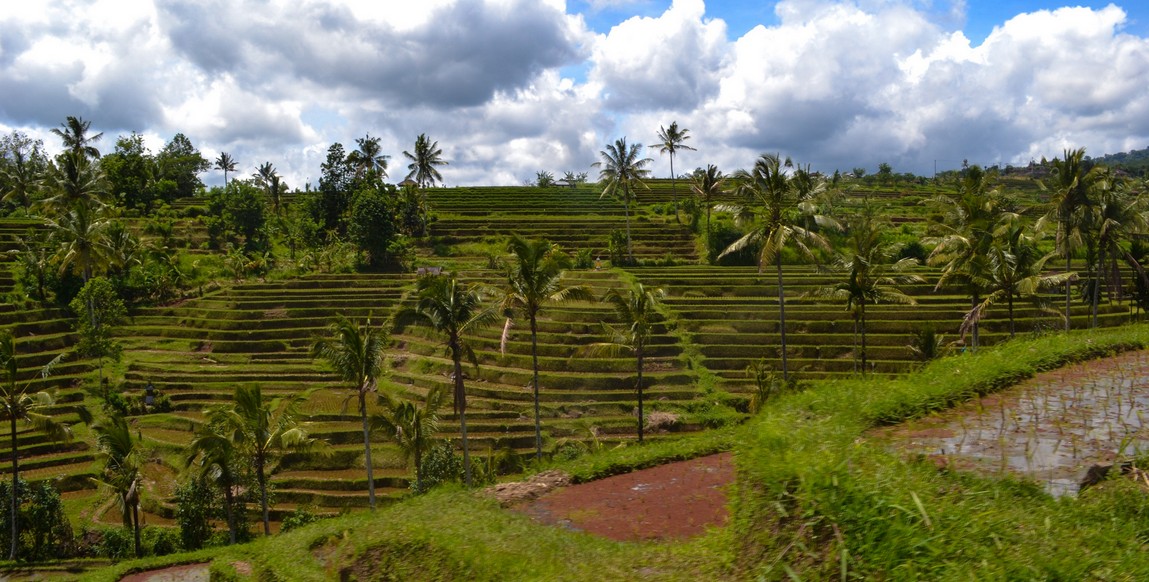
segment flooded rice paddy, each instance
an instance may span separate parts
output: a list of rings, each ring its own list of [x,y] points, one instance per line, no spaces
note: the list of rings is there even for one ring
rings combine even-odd
[[[1111,463],[1149,450],[1149,352],[1139,351],[1076,365],[1041,374],[1003,392],[971,401],[942,413],[897,426],[879,429],[874,433],[877,438],[889,441],[892,447],[907,454],[926,454],[941,466],[993,474],[1014,474],[1037,480],[1053,495],[1075,494],[1083,477],[1091,465]]]

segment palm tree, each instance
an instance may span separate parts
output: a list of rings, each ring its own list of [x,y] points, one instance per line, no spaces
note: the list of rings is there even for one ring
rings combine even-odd
[[[221,152],[215,161],[213,168],[223,172],[225,181],[224,188],[226,191],[228,184],[228,173],[236,171],[237,163],[228,152]]]
[[[737,191],[746,200],[742,206],[729,206],[725,208],[734,211],[739,222],[751,220],[760,214],[757,224],[745,235],[729,245],[718,258],[760,243],[758,270],[760,274],[766,264],[775,263],[777,272],[782,373],[784,381],[789,381],[787,352],[784,289],[782,271],[781,251],[787,244],[795,247],[802,255],[812,258],[810,244],[829,250],[829,246],[824,237],[792,222],[791,208],[798,202],[785,169],[794,166],[788,158],[784,162],[776,154],[762,154],[750,172],[739,170],[735,175]]]
[[[414,179],[421,189],[432,186],[437,182],[442,183],[442,177],[436,166],[448,165],[448,162],[442,159],[442,151],[438,146],[437,141],[433,142],[424,134],[420,134],[415,141],[414,154],[404,150],[403,155],[413,163],[408,165],[409,172],[405,179],[409,180]]]
[[[916,301],[895,286],[923,282],[922,278],[915,275],[901,274],[905,270],[917,265],[916,259],[906,258],[890,263],[896,251],[895,247],[881,243],[882,225],[876,223],[869,214],[868,207],[850,228],[850,248],[848,254],[837,254],[828,270],[845,274],[845,281],[809,292],[804,296],[844,302],[847,310],[853,314],[861,332],[861,347],[860,356],[863,376],[867,371],[866,306],[882,302],[915,305]]]
[[[465,481],[468,487],[472,484],[470,459],[467,440],[466,417],[466,398],[462,362],[465,357],[477,368],[478,362],[473,349],[466,340],[466,336],[482,327],[495,323],[498,318],[498,312],[485,304],[486,293],[477,287],[460,283],[455,273],[444,276],[427,276],[420,279],[417,285],[417,303],[415,311],[432,328],[445,336],[447,350],[452,361],[454,385],[453,400],[454,411],[460,417],[462,445],[464,456]]]
[[[1075,248],[1082,243],[1081,225],[1083,212],[1091,206],[1090,192],[1100,175],[1100,171],[1087,165],[1084,148],[1073,150],[1064,150],[1062,159],[1051,160],[1053,182],[1049,211],[1037,222],[1040,229],[1052,221],[1056,226],[1056,235],[1055,244],[1058,251],[1066,260],[1065,273],[1071,272],[1072,255]],[[1065,288],[1065,330],[1069,331],[1071,324],[1070,312],[1071,308],[1071,285],[1067,280]]]
[[[1030,234],[1024,224],[1020,215],[1013,213],[1004,213],[986,254],[987,269],[976,273],[982,280],[977,281],[977,287],[987,292],[985,297],[966,314],[960,329],[962,335],[975,328],[984,317],[990,306],[1004,298],[1007,304],[1010,338],[1015,337],[1014,298],[1030,298],[1039,303],[1038,291],[1050,289],[1063,284],[1074,275],[1070,273],[1044,274],[1046,262],[1055,256],[1056,252],[1042,255],[1037,246],[1036,237]]]
[[[257,172],[252,175],[253,178],[263,185],[267,192],[273,207],[273,211],[278,217],[280,214],[280,178],[271,162],[266,162],[257,167]]]
[[[372,171],[380,178],[386,178],[388,161],[389,156],[381,154],[380,137],[371,137],[368,133],[364,138],[357,138],[356,142],[359,147],[348,156],[348,161],[355,169],[356,176],[360,177]],[[418,142],[415,150],[418,152]]]
[[[134,544],[136,556],[142,557],[140,538],[139,507],[142,483],[141,470],[143,461],[137,442],[133,439],[127,422],[122,416],[116,415],[93,427],[96,437],[96,444],[105,462],[100,481],[112,489],[116,493],[122,513],[123,525],[134,530]]]
[[[16,205],[26,210],[31,206],[32,198],[39,190],[44,180],[38,169],[22,148],[12,148],[10,164],[0,174],[0,183],[7,183],[7,189],[1,193],[3,201]]]
[[[384,350],[387,340],[381,329],[373,328],[369,317],[360,326],[340,314],[328,329],[331,338],[318,340],[312,347],[313,356],[326,360],[345,382],[349,382],[357,397],[359,414],[361,418],[369,495],[369,503],[372,510],[376,506],[370,436],[366,397],[368,393],[376,390],[378,381],[384,375]]]
[[[0,387],[0,411],[9,424],[12,474],[11,541],[9,560],[16,560],[19,536],[17,515],[19,502],[16,492],[19,478],[19,444],[17,438],[17,424],[24,423],[45,434],[54,441],[70,440],[71,436],[70,427],[39,411],[55,404],[52,393],[42,391],[31,392],[31,382],[20,383],[15,339],[9,331],[5,330],[0,333],[0,370],[3,374]],[[51,372],[52,368],[61,358],[57,357],[41,370],[41,377],[47,377]],[[91,419],[85,407],[79,409],[82,421],[87,422]]]
[[[602,197],[611,196],[620,196],[623,202],[626,221],[627,251],[629,260],[634,261],[629,214],[629,204],[633,197],[635,187],[646,187],[642,180],[650,174],[647,166],[653,161],[649,158],[640,158],[642,147],[641,143],[628,145],[624,136],[600,151],[601,160],[592,165],[601,168],[599,178],[603,188]]]
[[[313,448],[322,443],[309,437],[307,431],[298,424],[298,408],[306,398],[306,394],[298,394],[284,401],[279,398],[265,403],[259,385],[237,386],[232,404],[219,406],[205,411],[208,422],[222,427],[223,433],[235,446],[249,455],[254,466],[257,485],[259,492],[265,535],[270,535],[270,523],[267,492],[267,482],[280,456],[287,451],[299,451]],[[328,448],[319,447],[320,453],[328,453]]]
[[[93,203],[78,203],[73,206],[58,219],[46,221],[59,245],[56,258],[61,273],[65,273],[69,268],[74,268],[81,276],[85,283],[95,275],[97,271],[108,265],[109,251],[106,236],[106,232],[110,224],[103,216],[103,208]]]
[[[969,293],[972,310],[980,303],[985,292],[983,284],[991,278],[988,254],[994,238],[994,231],[1004,213],[1001,193],[991,187],[992,174],[985,172],[977,165],[968,167],[953,193],[938,195],[934,201],[942,207],[944,214],[944,222],[934,226],[940,231],[938,235],[926,239],[927,243],[935,245],[926,262],[932,265],[942,265],[942,271],[934,290],[950,284],[959,284]],[[973,349],[977,349],[979,345],[979,327],[974,319],[971,328]]]
[[[195,438],[188,447],[188,454],[185,460],[186,467],[198,466],[197,477],[211,481],[222,490],[224,497],[226,519],[229,531],[229,544],[236,544],[238,527],[235,513],[236,505],[236,494],[240,484],[240,476],[237,471],[242,452],[226,433],[226,427],[218,423],[208,423],[200,426]]]
[[[685,128],[679,129],[678,124],[675,120],[668,128],[661,126],[658,135],[659,143],[655,145],[661,154],[669,153],[672,184],[672,198],[674,206],[676,222],[679,222],[677,197],[676,192],[676,176],[674,172],[674,160],[678,150],[697,151],[693,147],[685,145],[685,141],[690,139],[689,130]]]
[[[529,241],[515,234],[508,242],[508,249],[514,256],[506,270],[508,289],[502,305],[507,309],[520,311],[530,322],[532,365],[533,374],[532,381],[535,418],[536,458],[541,460],[542,446],[539,395],[539,374],[537,340],[537,316],[544,304],[555,304],[575,300],[589,300],[593,297],[588,289],[582,286],[566,287],[561,283],[569,261],[557,246],[545,240]]]
[[[87,135],[91,125],[91,121],[84,121],[81,117],[67,116],[66,122],[61,124],[62,129],[58,128],[51,129],[51,133],[61,138],[66,151],[87,158],[96,159],[100,158],[100,152],[93,144],[101,139],[103,132],[91,136]]]
[[[603,324],[610,338],[608,342],[592,344],[591,350],[595,352],[600,351],[616,352],[625,351],[634,354],[636,361],[636,388],[638,400],[638,441],[642,444],[644,436],[644,389],[643,376],[646,353],[661,307],[661,299],[665,297],[665,291],[660,288],[649,289],[637,282],[624,294],[615,289],[610,290],[601,300],[612,305],[618,323],[615,325]]]
[[[1095,188],[1096,198],[1088,222],[1093,227],[1089,229],[1090,241],[1095,250],[1094,282],[1092,286],[1091,309],[1092,326],[1096,327],[1101,282],[1115,280],[1119,289],[1121,278],[1116,262],[1118,258],[1124,258],[1125,250],[1121,243],[1133,239],[1135,234],[1149,232],[1149,212],[1144,191],[1132,188],[1130,182],[1112,175],[1106,167],[1101,173]],[[1109,270],[1109,276],[1103,277],[1102,272]],[[1113,285],[1106,283],[1112,295]],[[1112,264],[1111,268],[1107,268],[1107,263]]]
[[[438,428],[438,411],[446,397],[446,391],[440,386],[435,386],[428,390],[421,407],[408,400],[400,400],[388,394],[380,394],[380,401],[386,410],[385,414],[372,415],[372,425],[390,435],[399,447],[404,459],[413,460],[415,473],[415,491],[422,492],[422,456],[433,445]]]
[[[39,203],[47,214],[57,214],[81,204],[92,206],[103,206],[106,193],[105,176],[98,163],[93,162],[84,156],[67,150],[60,157],[55,165],[50,168],[47,178],[48,196]]]
[[[713,164],[709,164],[704,171],[696,172],[693,176],[691,187],[696,196],[703,200],[706,210],[706,240],[708,250],[710,245],[711,235],[711,212],[713,199],[722,193],[726,178],[720,170]]]

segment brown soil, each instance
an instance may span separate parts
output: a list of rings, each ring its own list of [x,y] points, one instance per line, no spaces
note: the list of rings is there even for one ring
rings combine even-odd
[[[687,461],[674,463],[559,489],[529,503],[518,505],[514,508],[541,522],[587,532],[620,541],[658,540],[677,539],[700,535],[709,527],[722,526],[728,521],[726,487],[734,480],[734,469],[731,453],[724,453]]]
[[[119,582],[207,582],[209,578],[209,564],[205,563],[189,564],[131,574],[122,578]]]

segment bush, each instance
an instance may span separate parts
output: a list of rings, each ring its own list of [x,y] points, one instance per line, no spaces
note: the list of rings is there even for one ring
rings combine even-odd
[[[50,483],[43,482],[30,485],[21,478],[16,486],[19,506],[18,515],[20,534],[17,551],[19,559],[36,561],[52,558],[69,557],[75,554],[75,542],[72,528],[64,512],[60,495]],[[0,528],[0,546],[6,554],[11,546],[11,482],[5,481],[0,484]]]
[[[321,519],[312,512],[310,507],[298,507],[293,512],[283,519],[281,526],[281,534],[318,521]]]
[[[179,529],[182,547],[187,550],[201,549],[212,536],[211,520],[220,513],[219,496],[215,488],[198,478],[176,488],[175,495],[177,510],[176,518]]]
[[[422,462],[422,469],[423,473],[419,489],[413,481],[410,488],[416,493],[424,493],[442,483],[461,481],[463,476],[463,465],[461,457],[449,442],[444,441],[439,443],[428,451]]]

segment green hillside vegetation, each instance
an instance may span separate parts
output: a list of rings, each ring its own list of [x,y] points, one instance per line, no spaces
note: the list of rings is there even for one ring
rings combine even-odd
[[[955,528],[965,519],[1022,519],[1068,545],[1070,523],[1089,528],[1086,505],[1117,502],[1121,491],[1103,491],[1072,505],[1053,501],[1028,484],[943,474],[854,443],[862,432],[994,390],[1037,370],[1144,344],[1146,184],[1091,164],[1082,150],[1051,162],[1042,178],[971,168],[935,180],[895,173],[827,175],[775,158],[773,174],[758,167],[771,159],[751,160],[751,172],[701,171],[655,180],[646,171],[646,158],[623,139],[608,146],[595,183],[575,174],[536,187],[436,187],[447,170],[436,142],[421,134],[408,155],[416,170],[395,186],[373,138],[331,145],[316,189],[293,190],[264,162],[249,179],[234,169],[243,166],[224,153],[213,164],[177,134],[158,154],[146,151],[139,136],[121,136],[110,154],[93,153],[87,122],[70,117],[58,132],[66,149],[57,158],[18,133],[0,139],[0,329],[12,335],[7,392],[37,402],[37,415],[17,418],[0,463],[6,509],[16,488],[22,534],[13,546],[9,517],[0,541],[18,560],[127,558],[214,546],[208,553],[170,559],[239,556],[279,579],[318,578],[380,567],[400,578],[414,576],[406,559],[427,554],[426,578],[584,578],[588,572],[661,577],[964,577],[973,562],[1039,570],[1000,570],[1000,576],[1076,576],[1089,564],[1107,568],[1137,537],[1113,541],[1138,527],[1136,512],[1105,536],[1110,548],[1070,547],[1064,561],[1034,561],[1047,555],[1029,525],[959,541]],[[462,480],[464,451],[481,486],[507,476],[559,466],[582,481],[666,461],[735,449],[740,469],[731,526],[694,542],[663,546],[619,545],[559,531],[544,531],[453,484]],[[522,309],[506,310],[512,236],[554,244],[560,285],[580,291],[539,309],[535,334]],[[466,326],[456,368],[449,334],[425,316],[425,291],[433,277],[455,281],[478,299],[488,325]],[[350,380],[316,350],[340,317],[383,336],[382,364]],[[601,300],[640,288],[653,291],[647,339],[641,349],[603,349],[627,337],[630,315]],[[268,518],[276,542],[229,548],[263,533],[257,474],[267,474]],[[39,539],[30,514],[54,502],[56,533]],[[227,186],[204,188],[199,175],[215,167]],[[118,453],[101,437],[123,417]],[[930,515],[934,504],[954,504],[953,523]],[[326,556],[288,575],[298,555]],[[237,407],[237,394],[260,394],[245,413]],[[881,520],[891,529],[864,536],[869,520]],[[521,558],[571,552],[583,559]],[[373,513],[366,458],[379,506]],[[70,439],[40,420],[71,428]]]

